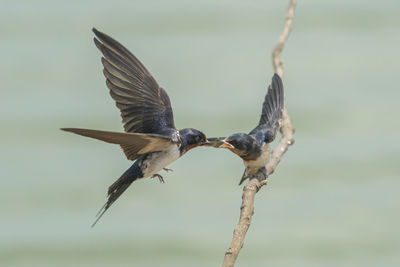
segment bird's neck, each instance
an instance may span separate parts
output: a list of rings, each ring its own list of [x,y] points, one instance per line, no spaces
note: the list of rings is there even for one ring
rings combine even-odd
[[[265,143],[264,143],[262,147],[256,151],[254,151],[246,157],[242,157],[243,160],[245,165],[246,166],[258,168],[266,165],[268,162],[270,158],[270,149],[269,144]]]
[[[181,143],[179,150],[180,150],[180,154],[182,155],[187,152],[187,151],[191,149],[189,144],[188,143],[188,138],[186,134],[181,132],[179,132]]]

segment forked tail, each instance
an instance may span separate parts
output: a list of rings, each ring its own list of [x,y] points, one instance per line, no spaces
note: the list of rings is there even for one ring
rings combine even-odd
[[[141,161],[139,160],[138,160],[127,170],[123,173],[121,177],[112,184],[108,189],[108,199],[106,203],[105,203],[97,214],[96,216],[96,220],[94,222],[90,227],[94,227],[99,220],[108,209],[122,194],[131,184],[134,181],[139,178],[143,178],[143,174],[139,166],[138,161]]]

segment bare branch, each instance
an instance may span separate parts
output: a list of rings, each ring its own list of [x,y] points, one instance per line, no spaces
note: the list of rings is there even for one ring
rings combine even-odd
[[[243,247],[244,239],[251,222],[252,216],[254,213],[254,201],[255,195],[263,185],[268,184],[261,172],[249,178],[250,180],[243,190],[241,210],[239,221],[235,228],[230,246],[226,252],[222,266],[225,267],[233,267],[241,248]],[[291,123],[291,120],[285,107],[282,118],[282,124],[280,130],[281,134],[281,138],[276,148],[272,151],[271,158],[266,167],[268,171],[268,174],[272,174],[279,163],[281,158],[288,148],[288,146],[294,143],[294,129]],[[296,0],[290,0],[289,6],[287,12],[285,25],[283,31],[275,48],[273,51],[272,58],[275,71],[280,77],[283,77],[282,61],[281,61],[280,56],[281,52],[290,32],[296,3]]]
[[[281,78],[283,77],[282,60],[281,62],[280,55],[282,50],[291,30],[292,20],[293,22],[294,11],[296,3],[296,0],[290,0],[289,6],[287,11],[285,25],[281,35],[280,36],[277,44],[274,50],[273,49],[272,59],[275,71]]]
[[[281,134],[281,138],[279,143],[272,153],[271,158],[267,165],[267,169],[269,174],[273,173],[281,158],[288,148],[288,146],[294,144],[294,129],[291,122],[286,105],[282,117],[282,124],[280,130]],[[289,6],[287,12],[285,25],[281,35],[275,48],[272,54],[272,59],[275,72],[283,79],[283,74],[282,61],[280,57],[281,52],[288,37],[290,32],[293,19],[296,0],[290,0]]]
[[[265,180],[260,180],[256,178],[252,178],[246,185],[243,189],[242,201],[240,218],[238,223],[234,230],[232,242],[231,242],[230,246],[226,252],[222,266],[225,267],[233,267],[238,255],[240,250],[243,246],[245,236],[249,227],[251,223],[252,216],[254,212],[254,201],[255,195],[263,185],[264,185],[268,182]],[[260,177],[264,177],[261,174]]]

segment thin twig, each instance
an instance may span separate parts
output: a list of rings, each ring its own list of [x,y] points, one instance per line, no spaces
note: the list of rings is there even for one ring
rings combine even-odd
[[[241,248],[243,247],[244,239],[251,222],[252,216],[254,213],[254,201],[255,195],[259,190],[263,186],[268,182],[262,179],[263,175],[259,175],[255,174],[246,185],[243,190],[241,209],[239,221],[234,231],[232,241],[229,248],[227,249],[222,266],[225,267],[233,267]],[[288,146],[294,144],[294,129],[292,125],[291,120],[285,107],[282,118],[282,122],[280,130],[281,136],[279,143],[272,152],[271,158],[266,167],[269,175],[272,174],[279,163],[281,158],[288,148]],[[283,31],[275,48],[272,55],[272,59],[275,71],[280,77],[283,77],[282,61],[281,61],[280,56],[281,52],[290,32],[296,3],[296,0],[290,0],[289,6],[287,12],[285,25]]]

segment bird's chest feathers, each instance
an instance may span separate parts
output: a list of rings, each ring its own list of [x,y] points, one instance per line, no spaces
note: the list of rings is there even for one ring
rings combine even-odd
[[[262,150],[261,155],[257,158],[253,160],[244,160],[244,164],[246,167],[255,168],[258,170],[258,168],[263,167],[268,163],[270,156],[270,149],[268,144],[264,143],[261,149]]]
[[[162,151],[150,153],[143,161],[141,166],[144,177],[147,177],[152,175],[158,172],[168,165],[177,160],[180,156],[179,148],[176,144],[172,144],[169,149]]]

